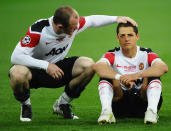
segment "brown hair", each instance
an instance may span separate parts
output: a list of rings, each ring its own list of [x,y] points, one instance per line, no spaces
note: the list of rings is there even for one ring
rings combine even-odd
[[[70,17],[74,12],[74,9],[70,6],[63,6],[57,9],[56,10],[53,17],[53,21],[57,26],[57,24],[61,24],[65,27],[63,28],[68,28],[69,27],[69,23]]]
[[[119,28],[122,27],[132,27],[135,33],[138,34],[138,28],[130,23],[131,22],[126,22],[128,23],[119,23],[117,27],[117,31],[116,29],[117,35],[119,32]]]

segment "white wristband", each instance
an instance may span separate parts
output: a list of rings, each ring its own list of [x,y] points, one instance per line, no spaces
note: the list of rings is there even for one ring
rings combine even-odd
[[[115,76],[115,80],[120,80],[121,75],[120,74],[116,74]]]

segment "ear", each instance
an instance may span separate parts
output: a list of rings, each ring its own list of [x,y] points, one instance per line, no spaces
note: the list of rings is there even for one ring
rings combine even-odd
[[[140,36],[138,32],[137,37],[137,39],[138,41]]]
[[[116,35],[117,42],[119,43],[119,37],[120,36]]]
[[[57,24],[57,26],[59,29],[63,28],[63,25],[61,24]]]

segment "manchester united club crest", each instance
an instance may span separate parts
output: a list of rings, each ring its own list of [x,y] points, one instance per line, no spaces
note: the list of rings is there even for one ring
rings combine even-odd
[[[144,69],[144,65],[145,64],[141,63],[139,65],[139,70],[143,70]]]

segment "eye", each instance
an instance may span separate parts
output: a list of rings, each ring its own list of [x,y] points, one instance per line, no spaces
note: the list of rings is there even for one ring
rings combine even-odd
[[[133,34],[128,34],[128,36],[133,36]]]
[[[120,37],[123,38],[126,36],[123,34],[121,34]]]

